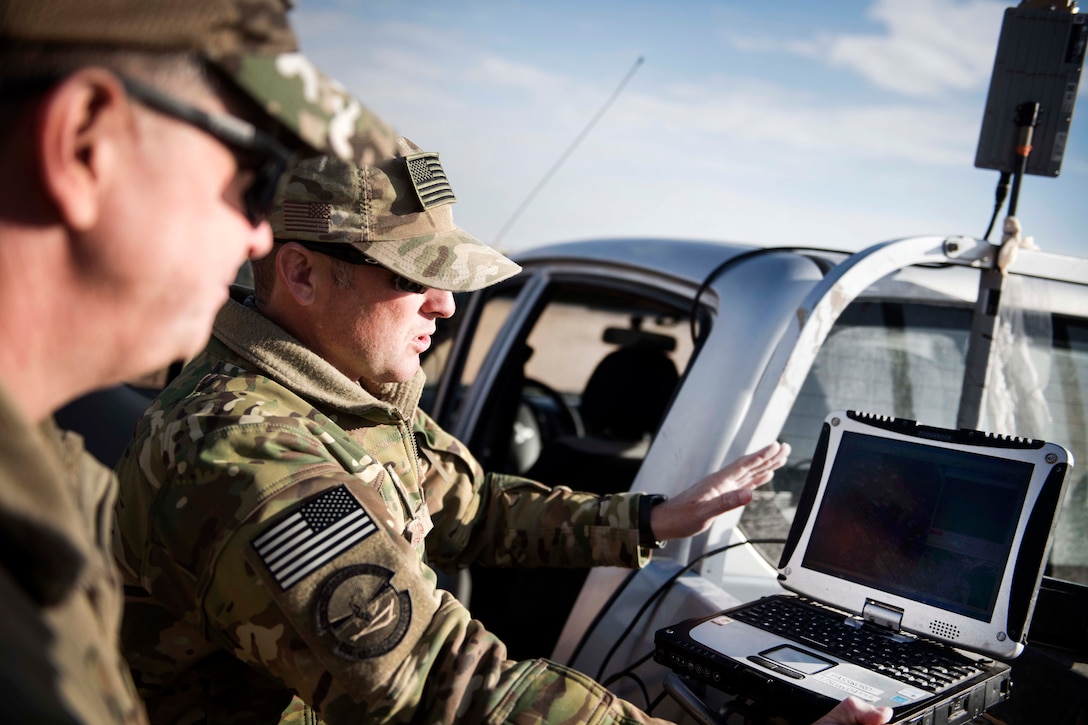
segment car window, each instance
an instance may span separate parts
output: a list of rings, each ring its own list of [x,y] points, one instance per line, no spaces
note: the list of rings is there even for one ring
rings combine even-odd
[[[533,465],[556,438],[617,438],[642,440],[654,432],[692,352],[685,304],[649,289],[599,278],[591,280],[561,280],[553,282],[539,297],[523,328],[516,332],[511,351],[489,386],[487,409],[468,443],[487,470],[551,479],[552,472]],[[497,329],[509,315],[514,300],[508,292],[488,295],[458,383],[462,390],[477,381],[483,359],[492,347]],[[612,372],[603,375],[598,369],[608,357]],[[615,423],[618,418],[630,423],[631,429],[618,430]]]
[[[450,318],[436,320],[436,332],[432,339],[432,345],[421,359],[421,366],[426,376],[426,382],[420,405],[427,413],[434,414],[433,408],[439,384],[447,377],[452,403],[439,412],[439,423],[448,427],[456,415],[465,390],[475,379],[485,356],[495,341],[498,332],[512,308],[514,298],[522,286],[519,280],[480,294],[480,300],[486,300],[479,314],[470,316],[466,308],[471,295],[465,293],[455,294],[456,313]],[[458,334],[471,333],[471,344],[467,355],[460,361],[451,360],[451,356]],[[456,361],[462,364],[452,366]]]
[[[1057,524],[1048,574],[1057,578],[1088,584],[1088,469],[1088,406],[1088,323],[1084,319],[1061,316],[1054,316],[1054,342],[1049,381],[1044,390],[1051,418],[1051,439],[1065,444],[1074,455],[1075,464]]]
[[[487,472],[523,475],[550,486],[565,485],[576,490],[608,494],[629,490],[692,353],[686,301],[642,286],[601,277],[554,281],[532,301],[501,294],[488,298],[460,380],[462,387],[472,384],[471,396],[486,392],[487,402],[466,442]],[[503,641],[512,657],[525,658],[552,651],[586,577],[586,569],[550,567],[528,569],[472,565],[472,613]],[[509,353],[502,365],[481,365],[495,338],[493,329],[509,318],[516,304],[533,305],[520,330],[505,329]]]
[[[971,322],[971,307],[945,300],[857,300],[842,313],[817,355],[780,435],[794,448],[789,463],[745,510],[740,525],[752,538],[784,538],[788,532],[824,416],[833,409],[853,409],[915,420],[938,426],[956,428],[964,371],[964,361]],[[1050,440],[1068,447],[1076,460],[1054,539],[1049,575],[1088,584],[1088,424],[1085,403],[1088,392],[1088,320],[1063,313],[1022,312],[1011,316],[1006,340],[995,339],[996,361],[991,372],[990,388],[996,392],[986,402],[981,429]],[[771,565],[777,565],[782,546],[761,544],[760,549]]]
[[[526,342],[534,352],[525,365],[525,375],[569,396],[576,405],[594,370],[605,356],[622,346],[644,344],[651,340],[659,341],[668,348],[664,352],[681,370],[686,365],[692,346],[686,325],[681,325],[675,312],[636,305],[633,300],[620,305],[609,306],[601,299],[589,299],[568,287],[543,309]],[[631,332],[627,340],[619,339],[626,330]]]

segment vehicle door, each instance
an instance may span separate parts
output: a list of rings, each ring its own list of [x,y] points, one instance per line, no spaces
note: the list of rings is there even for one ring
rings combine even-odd
[[[428,395],[435,419],[464,441],[488,472],[521,475],[549,485],[602,494],[629,491],[693,350],[690,321],[692,286],[642,272],[583,261],[577,264],[531,264],[515,279],[471,296],[423,364],[433,387]],[[511,656],[517,658],[550,656],[586,576],[586,569],[501,569],[472,566],[470,579],[460,578],[458,594],[468,603],[472,612],[506,643]]]

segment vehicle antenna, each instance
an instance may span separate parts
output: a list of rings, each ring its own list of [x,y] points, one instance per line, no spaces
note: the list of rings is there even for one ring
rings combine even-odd
[[[644,56],[639,56],[633,65],[607,100],[582,130],[570,145],[532,190],[499,231],[492,242],[493,246],[498,247],[502,239],[539,192],[603,116],[608,109],[616,100],[624,88],[644,61]]]

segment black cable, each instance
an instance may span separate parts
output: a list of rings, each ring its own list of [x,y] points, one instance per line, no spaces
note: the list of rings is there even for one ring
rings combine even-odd
[[[653,711],[669,694],[667,691],[663,690],[649,705],[646,711],[647,713],[652,715]]]
[[[673,575],[648,597],[608,652],[602,661],[595,679],[601,681],[606,666],[621,644],[630,634],[639,620],[651,604],[660,596],[669,589],[676,580],[698,563],[704,559],[722,553],[738,546],[749,544],[784,544],[786,540],[778,538],[771,539],[753,539],[722,546],[699,555]]]
[[[1010,190],[1010,175],[1012,179],[1008,216],[1016,216],[1019,191],[1022,178],[1027,172],[1027,162],[1031,151],[1034,128],[1038,124],[1040,105],[1036,102],[1025,102],[1016,107],[1015,122],[1018,128],[1018,135],[1013,155],[1015,166],[1012,172],[1002,170],[995,193],[995,207],[988,227],[983,239],[987,242],[994,226],[1001,206]]]
[[[988,241],[1001,208],[1008,194],[1011,175],[1009,171],[1001,171],[999,181],[995,193],[995,202],[993,212],[989,224],[985,233],[982,237],[984,241]]]
[[[571,665],[578,659],[584,646],[588,640],[590,635],[600,622],[616,600],[622,595],[628,585],[634,580],[637,570],[632,570],[624,578],[617,588],[609,597],[601,609],[586,628],[565,664]]]
[[[629,666],[624,670],[619,671],[608,678],[600,683],[606,687],[607,687],[612,683],[621,678],[628,675],[632,671],[651,659],[654,651],[651,651]]]
[[[692,342],[698,347],[698,332],[696,328],[698,316],[699,302],[702,296],[718,276],[731,267],[750,258],[776,252],[796,253],[801,252],[830,253],[836,253],[835,250],[809,247],[769,247],[746,251],[730,258],[721,263],[710,272],[701,283],[693,298],[690,316],[690,331]]]
[[[625,677],[634,681],[639,688],[641,692],[647,709],[651,707],[652,705],[648,690],[644,681],[632,671],[635,668],[631,667],[611,679],[609,683]],[[644,661],[649,658],[643,658]],[[608,684],[602,683],[606,686]]]

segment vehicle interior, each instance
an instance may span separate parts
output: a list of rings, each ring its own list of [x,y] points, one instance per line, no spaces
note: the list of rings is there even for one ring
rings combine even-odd
[[[677,300],[593,281],[573,281],[554,285],[523,334],[514,342],[481,418],[484,423],[468,444],[487,471],[524,476],[551,486],[560,486],[605,495],[629,490],[671,400],[692,349],[689,328],[690,311]],[[551,651],[588,572],[558,568],[506,569],[472,566],[470,601],[471,611],[505,642],[515,658],[547,656]],[[513,283],[489,295],[475,335],[481,341],[504,317],[521,283]],[[470,364],[462,372],[460,389],[470,384],[478,371]]]

